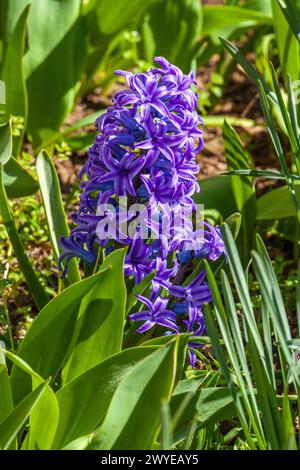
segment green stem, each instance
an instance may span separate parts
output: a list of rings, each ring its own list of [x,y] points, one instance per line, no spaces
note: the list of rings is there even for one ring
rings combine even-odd
[[[21,269],[30,291],[39,309],[42,309],[49,301],[49,299],[38,279],[26,253],[25,252],[13,219],[12,216],[9,205],[6,192],[4,187],[2,174],[3,170],[1,163],[0,165],[0,210],[6,230]]]

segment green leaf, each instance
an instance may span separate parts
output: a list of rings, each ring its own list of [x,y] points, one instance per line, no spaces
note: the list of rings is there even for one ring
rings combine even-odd
[[[224,219],[228,217],[237,210],[232,190],[230,177],[226,175],[218,175],[220,176],[209,177],[199,181],[200,191],[193,196],[194,201],[198,204],[204,204],[204,210],[213,209],[218,210]],[[225,199],[224,194],[227,194]]]
[[[0,163],[0,210],[5,228],[10,241],[13,247],[16,256],[29,289],[33,297],[38,308],[42,308],[48,301],[48,297],[35,272],[24,249],[23,245],[20,239],[10,208],[5,188],[3,182],[3,168]]]
[[[0,393],[1,397],[0,404],[0,423],[13,409],[13,403],[10,385],[7,368],[5,358],[5,350],[1,350],[1,342],[0,345]]]
[[[248,128],[253,128],[254,125],[255,127],[255,121],[251,119],[245,118],[234,117],[226,116],[226,119],[227,123],[228,123],[232,126],[240,126],[247,129]],[[225,116],[215,115],[209,115],[201,117],[203,118],[205,128],[206,127],[222,127],[224,123],[225,117]]]
[[[253,183],[253,178],[248,176],[231,176],[231,181],[232,191],[234,196],[237,209],[241,214],[241,230],[238,242],[244,265],[247,263],[249,256],[249,252],[253,235],[256,213],[256,200],[255,189]],[[245,169],[249,169],[251,162],[251,158],[250,156],[243,147],[240,139],[236,131],[224,120],[223,131],[223,138],[228,169],[230,171]]]
[[[190,338],[190,333],[183,333],[179,335],[179,339],[177,334],[175,334],[156,337],[149,340],[143,342],[141,346],[163,346],[169,343],[172,339],[178,341],[177,365],[176,374],[176,383],[181,380],[182,376],[184,372],[184,367],[186,363],[186,352],[188,341]],[[198,338],[194,336],[194,341]]]
[[[152,0],[146,2],[143,0],[132,0],[129,2],[126,0],[115,0],[108,6],[106,0],[97,0],[93,14],[96,14],[98,25],[102,34],[109,34],[116,33],[137,18],[137,16],[141,15],[146,8],[154,1]]]
[[[86,116],[80,119],[70,126],[69,126],[60,132],[58,132],[53,135],[47,140],[44,142],[43,146],[40,146],[35,149],[35,153],[39,153],[42,149],[50,146],[54,143],[61,140],[69,141],[70,137],[74,132],[87,126],[94,125],[97,118],[107,110],[103,109],[98,111],[97,111]],[[75,134],[74,137],[75,138],[77,134]]]
[[[249,176],[266,178],[267,179],[274,179],[285,180],[286,176],[281,172],[277,170],[236,170],[232,171],[228,171],[223,174],[232,175]],[[290,179],[300,180],[300,177],[294,174],[289,174]]]
[[[9,161],[4,165],[3,170],[3,181],[6,191],[8,198],[12,199],[17,198],[29,196],[35,194],[39,188],[38,184],[34,178],[25,170],[22,167],[17,160],[12,156]]]
[[[27,93],[24,76],[23,59],[25,44],[25,36],[27,24],[27,19],[30,9],[29,1],[23,1],[19,15],[15,12],[17,20],[9,38],[6,37],[4,41],[4,59],[0,77],[6,85],[6,103],[1,107],[7,116],[24,117],[23,127],[19,136],[13,139],[14,143],[13,152],[15,157],[19,156],[20,151],[27,123],[28,110]],[[8,22],[10,17],[6,17]]]
[[[216,387],[212,388],[206,388],[201,391],[198,399],[196,405],[196,410],[198,414],[201,427],[203,427],[214,424],[220,422],[229,420],[236,416],[237,413],[235,407],[234,402],[231,391],[225,387]]]
[[[33,410],[30,417],[29,428],[28,450],[47,450],[51,449],[53,441],[57,428],[59,420],[59,406],[53,389],[49,386],[47,386],[43,395]],[[32,384],[34,389],[39,386],[41,382],[41,378],[32,377]]]
[[[160,424],[160,410],[162,400],[168,400],[173,389],[176,366],[177,340],[173,341],[169,344],[153,353],[138,363],[126,376],[119,386],[114,394],[102,426],[100,427],[88,448],[93,450],[108,449],[128,450],[151,449]]]
[[[223,421],[229,421],[237,415],[231,391],[226,387],[209,387],[196,391],[197,381],[187,380],[185,382],[191,382],[191,384],[186,384],[182,391],[179,390],[173,394],[171,402],[171,408],[172,416],[176,416],[176,414],[186,399],[186,405],[178,421],[174,430],[174,442],[187,438],[192,423],[196,420],[196,430],[219,423]]]
[[[47,152],[42,150],[37,157],[36,167],[46,215],[49,234],[54,255],[57,262],[61,252],[59,245],[59,241],[62,236],[69,237],[69,230],[62,202],[60,187],[56,171],[53,163]],[[74,258],[68,262],[67,283],[71,284],[80,280],[80,276],[77,262]]]
[[[26,437],[26,450],[43,450],[50,449],[52,444],[57,427],[59,418],[59,412],[58,405],[55,394],[51,387],[47,384],[45,391],[32,411],[30,416],[29,431]],[[44,382],[40,375],[35,372],[28,364],[19,357],[6,350],[6,354],[13,364],[31,377],[32,381],[32,389],[35,389]]]
[[[27,39],[29,46],[24,58],[25,75],[27,87],[29,108],[28,124],[35,148],[55,134],[72,108],[78,91],[86,55],[86,35],[83,28],[83,18],[80,14],[82,0],[41,0],[36,2],[31,2],[31,8],[28,22]],[[6,21],[4,37],[4,50],[11,40],[11,33],[21,12],[28,3],[28,0],[5,0],[6,6]]]
[[[137,295],[142,295],[150,284],[155,275],[156,275],[157,271],[153,271],[153,272],[144,277],[142,281],[138,284],[133,286],[133,287],[129,293],[126,304],[126,314],[129,314],[130,311],[134,306],[138,300],[136,296]]]
[[[26,396],[14,409],[0,424],[0,448],[4,450],[8,449],[11,444],[17,436],[18,432],[22,429],[32,411],[44,392],[48,384],[48,381],[46,381],[41,384],[33,391]]]
[[[241,225],[241,217],[240,213],[234,213],[225,220],[225,222],[229,227],[231,231],[234,238],[235,239],[236,239],[239,233]]]
[[[251,158],[247,151],[243,147],[239,136],[233,127],[225,120],[224,122],[222,131],[226,158],[228,169],[230,171],[249,169],[251,162]],[[253,195],[254,191],[252,178],[248,176],[242,177],[231,177],[231,184],[236,203],[237,208],[239,212],[242,212],[246,203]]]
[[[151,346],[127,349],[117,354],[94,366],[69,382],[58,391],[56,396],[59,404],[60,414],[59,424],[55,439],[53,446],[54,449],[59,449],[81,436],[91,433],[101,422],[104,418],[114,393],[116,389],[129,372],[134,368],[137,363],[157,350],[158,346]]]
[[[0,126],[0,165],[4,165],[8,162],[11,157],[12,153],[12,142],[11,123],[9,122],[5,124]]]
[[[192,63],[198,53],[199,49],[198,41],[200,36],[202,25],[202,4],[197,0],[178,0],[175,2],[171,0],[166,0],[154,3],[153,7],[148,10],[142,25],[143,51],[145,56],[148,61],[153,61],[153,56],[162,56],[179,66],[182,70],[189,72],[193,64]]]
[[[49,302],[40,312],[33,322],[25,338],[21,344],[18,355],[35,371],[44,378],[50,376],[55,377],[60,368],[65,357],[73,335],[80,303],[82,300],[96,284],[100,283],[105,271],[102,271],[97,274],[75,284],[67,288],[60,294]],[[19,402],[29,391],[31,387],[30,381],[26,373],[14,366],[12,371],[11,384],[15,403]]]
[[[233,58],[244,70],[247,75],[256,83],[261,82],[269,99],[272,101],[273,105],[278,106],[278,104],[276,96],[269,86],[258,72],[254,66],[250,63],[239,49],[232,43],[222,36],[220,39],[223,46],[226,50]]]
[[[225,6],[205,5],[203,8],[203,34],[213,36],[215,40],[222,35],[228,36],[238,29],[254,27],[260,25],[272,24],[272,17],[270,14],[236,6]]]
[[[72,353],[66,366],[63,371],[63,380],[66,382],[81,374],[86,370],[110,356],[121,351],[125,318],[126,292],[124,280],[124,268],[123,266],[126,250],[121,249],[113,252],[107,257],[101,267],[101,270],[108,268],[101,278],[101,282],[90,290],[86,298],[82,301],[74,334],[72,349]]]
[[[62,450],[76,450],[74,451],[81,450],[85,450],[91,441],[92,437],[92,435],[87,435],[89,436],[84,436],[74,440],[62,448]]]
[[[300,44],[300,22],[299,18],[300,10],[300,5],[299,0],[293,0],[293,2],[290,0],[278,0],[278,3],[290,27],[298,41]]]
[[[285,78],[287,73],[291,75],[293,81],[300,79],[300,45],[297,39],[293,34],[290,26],[286,19],[284,14],[282,11],[278,0],[272,0],[273,24],[277,40],[276,44],[278,48],[280,63],[282,67],[283,75]],[[297,13],[293,17],[293,21],[297,21]]]
[[[295,216],[297,213],[295,206],[291,199],[289,187],[284,186],[268,192],[262,196],[257,200],[257,220],[269,220],[280,219]],[[294,185],[296,196],[300,204],[300,184],[296,184]]]

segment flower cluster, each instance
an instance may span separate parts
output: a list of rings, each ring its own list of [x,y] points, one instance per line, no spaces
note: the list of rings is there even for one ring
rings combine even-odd
[[[128,88],[115,94],[114,103],[96,122],[99,132],[94,143],[88,152],[88,159],[80,174],[82,190],[78,212],[73,216],[75,227],[68,238],[61,238],[62,255],[60,260],[77,257],[91,264],[96,263],[99,246],[107,253],[123,245],[128,245],[124,269],[125,276],[133,278],[137,284],[147,275],[156,271],[148,297],[137,296],[139,301],[145,305],[145,309],[129,315],[130,320],[140,322],[138,332],[142,333],[154,327],[163,328],[166,333],[187,331],[196,336],[202,334],[204,327],[201,306],[212,298],[202,270],[197,276],[191,274],[202,257],[215,261],[225,250],[219,229],[205,222],[195,231],[193,219],[196,209],[192,197],[199,188],[196,177],[199,170],[195,155],[203,148],[203,139],[200,127],[203,123],[197,112],[197,95],[190,89],[195,80],[194,74],[185,75],[176,67],[160,56],[156,60],[160,67],[153,68],[145,73],[115,72],[126,77]],[[124,212],[120,210],[120,200],[126,196],[131,203],[142,205],[134,233],[129,235],[119,228],[122,223],[136,219],[136,212],[131,210]],[[113,220],[117,229],[112,237],[99,233],[99,227],[109,220]],[[190,354],[192,367],[195,363],[195,353],[191,349]],[[100,211],[101,207],[110,207],[115,210]],[[178,223],[178,213],[184,224]],[[191,348],[197,345],[191,342]]]

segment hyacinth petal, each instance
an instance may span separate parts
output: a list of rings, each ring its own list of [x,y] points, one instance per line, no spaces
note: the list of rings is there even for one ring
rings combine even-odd
[[[152,328],[155,324],[155,323],[150,321],[146,321],[143,325],[136,330],[138,334],[139,333],[143,333],[147,331]]]
[[[179,327],[174,323],[166,319],[162,320],[157,321],[157,324],[164,327],[170,328],[176,332],[177,333],[179,333]]]
[[[112,103],[96,122],[99,133],[88,152],[88,159],[78,176],[85,179],[81,182],[81,193],[78,212],[73,218],[75,226],[67,239],[62,239],[62,253],[60,263],[65,260],[64,269],[66,273],[68,261],[74,256],[91,263],[96,263],[97,245],[104,246],[106,255],[121,245],[128,246],[124,264],[124,275],[137,285],[150,273],[157,271],[150,284],[147,296],[136,296],[144,306],[144,310],[129,315],[130,320],[144,323],[136,331],[143,334],[157,324],[169,332],[189,331],[193,335],[199,334],[204,327],[201,305],[212,298],[205,280],[205,273],[200,273],[188,286],[174,285],[177,276],[183,268],[183,281],[189,264],[204,256],[213,262],[226,252],[219,228],[204,224],[204,235],[194,232],[192,217],[197,208],[191,196],[200,189],[197,180],[198,166],[195,155],[203,146],[203,135],[199,127],[203,122],[197,113],[198,97],[190,88],[195,81],[195,73],[186,74],[162,57],[158,57],[156,66],[143,73],[115,71],[127,79],[128,87],[117,92]],[[138,223],[134,226],[134,233],[129,237],[122,224],[132,223],[137,217],[136,212],[118,207],[122,196],[127,196],[131,204],[143,204],[144,208],[139,215]],[[105,212],[105,220],[117,225],[114,236],[102,239],[97,232],[98,222],[102,220]],[[98,207],[107,203],[113,208],[98,213]],[[195,355],[190,353],[192,365],[195,365]],[[179,216],[186,224],[177,223]]]
[[[171,294],[175,297],[181,298],[185,298],[186,294],[186,288],[182,286],[174,286],[173,284],[169,290]]]
[[[136,295],[137,298],[148,307],[151,312],[152,310],[152,302],[148,299],[145,297],[141,295]]]
[[[140,312],[132,314],[129,315],[128,318],[133,321],[143,321],[151,319],[151,317],[148,311],[140,311]]]

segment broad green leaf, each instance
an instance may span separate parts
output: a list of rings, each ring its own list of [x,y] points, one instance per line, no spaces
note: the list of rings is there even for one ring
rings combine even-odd
[[[106,0],[97,0],[93,14],[96,14],[98,25],[102,34],[110,34],[115,33],[130,23],[148,7],[153,0],[146,2],[143,0],[132,0],[129,2],[126,0],[115,0],[108,5]]]
[[[236,211],[236,206],[232,190],[230,177],[226,175],[217,175],[219,176],[210,177],[200,180],[199,179],[200,192],[195,194],[193,197],[194,201],[198,204],[204,204],[204,210],[213,209],[218,210],[224,219],[228,217]],[[227,194],[225,199],[224,194]]]
[[[280,219],[290,217],[296,215],[296,211],[295,206],[291,199],[290,192],[287,186],[284,186],[268,192],[262,196],[257,200],[257,220],[269,220]],[[300,184],[295,183],[295,192],[300,206]]]
[[[50,376],[55,377],[60,368],[65,357],[72,338],[81,301],[90,291],[96,285],[100,283],[105,271],[102,271],[97,274],[75,284],[67,288],[60,294],[49,302],[40,312],[34,321],[20,347],[18,354],[31,368],[44,378]],[[12,380],[11,384],[15,403],[18,403],[31,389],[30,379],[25,372],[14,366],[12,372]]]
[[[7,450],[16,437],[18,433],[26,422],[30,414],[41,397],[45,390],[48,384],[48,381],[46,381],[41,384],[33,391],[26,396],[25,397],[4,420],[0,422],[0,449]]]
[[[78,133],[73,136],[70,137],[65,139],[64,140],[73,152],[87,152],[89,148],[93,143],[95,139],[95,137],[94,133],[88,132],[84,132],[82,133]]]
[[[163,346],[167,344],[173,339],[178,341],[177,363],[176,374],[176,383],[181,380],[184,371],[184,367],[186,363],[186,356],[188,341],[190,338],[190,333],[183,333],[179,335],[179,338],[177,334],[171,335],[160,336],[143,342],[141,346]],[[198,338],[194,336],[194,341]]]
[[[269,15],[270,17],[272,14],[272,10],[271,1],[273,0],[247,0],[243,3],[243,7],[244,7],[251,10],[260,11],[265,13]]]
[[[66,366],[63,372],[64,383],[83,373],[86,370],[110,356],[121,351],[125,320],[126,290],[124,280],[124,269],[123,264],[126,251],[122,249],[113,252],[107,257],[101,267],[102,270],[108,268],[102,276],[101,281],[92,288],[81,304],[73,340],[72,353]]]
[[[3,181],[6,191],[8,198],[12,199],[16,198],[25,197],[36,193],[39,187],[37,182],[27,171],[23,169],[19,162],[12,156],[9,161],[4,165],[3,170]]]
[[[22,9],[13,29],[10,37],[8,41],[4,41],[4,59],[0,77],[6,85],[6,103],[0,107],[6,114],[9,118],[10,115],[23,118],[23,128],[18,137],[14,137],[13,142],[14,143],[13,150],[14,156],[18,157],[20,151],[27,122],[28,111],[27,94],[24,75],[23,58],[25,46],[25,36],[27,24],[27,19],[30,9],[29,1],[22,2]]]
[[[278,0],[278,3],[281,8],[284,15],[290,27],[298,41],[300,44],[300,4],[299,0]]]
[[[196,405],[196,410],[198,415],[198,419],[201,427],[207,426],[216,423],[229,420],[236,416],[236,411],[233,398],[231,393],[229,389],[225,387],[217,387],[213,388],[205,388],[201,391],[198,399]]]
[[[121,382],[137,363],[157,350],[158,346],[151,346],[127,349],[117,354],[94,366],[69,382],[58,391],[56,396],[59,404],[60,414],[59,424],[54,443],[52,448],[57,449],[62,448],[70,442],[95,430],[104,418],[115,391]]]
[[[73,137],[70,137],[74,132],[87,126],[94,125],[97,118],[107,110],[103,109],[96,112],[90,114],[80,119],[70,126],[67,127],[63,130],[52,135],[49,139],[45,141],[43,146],[37,147],[35,150],[36,153],[39,153],[42,149],[50,146],[56,142],[63,140],[68,142]],[[86,134],[90,136],[94,134]],[[75,139],[77,134],[75,134],[74,137]]]
[[[126,376],[119,386],[114,394],[106,416],[102,425],[96,433],[94,438],[88,448],[95,450],[115,450],[128,450],[151,449],[160,424],[160,410],[162,400],[168,400],[173,389],[176,370],[177,341],[173,340],[170,344],[158,350],[138,363]]]
[[[12,153],[12,140],[11,127],[11,123],[9,122],[5,124],[0,126],[0,165],[4,165],[8,162],[11,157]]]
[[[89,436],[84,436],[77,439],[76,439],[65,446],[62,450],[74,450],[76,451],[81,450],[85,450],[91,441],[92,437],[92,435],[87,435]]]
[[[29,109],[28,122],[29,130],[33,138],[33,142],[35,147],[55,134],[72,108],[77,94],[86,57],[86,35],[83,28],[83,19],[80,14],[82,0],[40,0],[32,2],[28,22],[27,38],[29,46],[24,58],[25,77],[27,86]],[[21,12],[28,3],[28,0],[4,0],[6,5],[6,22],[4,36],[4,48],[11,40],[12,31]]]
[[[53,163],[47,152],[42,150],[38,155],[36,165],[38,178],[47,220],[48,229],[51,243],[55,259],[57,262],[61,252],[59,241],[62,236],[69,237],[69,230],[62,202],[60,187],[56,171]],[[80,276],[77,262],[75,257],[68,262],[67,283],[71,284],[80,280]]]
[[[154,3],[153,7],[146,12],[142,26],[142,33],[144,49],[144,55],[149,62],[152,62],[154,56],[163,56],[180,67],[184,71],[189,72],[193,64],[192,63],[199,50],[198,42],[200,35],[202,24],[202,8],[201,3],[197,0],[178,0],[175,2],[172,0],[165,0]]]
[[[273,24],[277,39],[277,44],[280,62],[284,78],[289,73],[293,81],[300,79],[300,46],[289,25],[280,7],[278,0],[272,0]]]
[[[187,437],[192,423],[197,420],[196,429],[200,429],[207,426],[212,426],[223,421],[231,420],[237,414],[231,392],[227,387],[210,387],[196,391],[197,381],[187,380],[183,382],[192,382],[189,389],[186,384],[182,391],[180,389],[172,395],[171,406],[172,416],[176,416],[176,413],[187,397],[187,403],[176,425],[174,432],[174,443]],[[190,397],[186,396],[190,393]]]
[[[272,24],[272,18],[271,14],[235,6],[225,6],[205,5],[203,8],[203,34],[213,36],[215,40],[222,35],[228,36],[238,29],[255,27],[255,26],[267,24]]]
[[[57,427],[59,418],[59,412],[58,405],[55,394],[51,387],[47,384],[45,389],[42,395],[32,411],[30,416],[29,431],[26,437],[26,450],[43,450],[50,449],[52,444]],[[28,364],[19,357],[7,351],[6,354],[13,364],[31,377],[32,381],[32,389],[35,389],[44,382],[40,375],[35,372]]]

